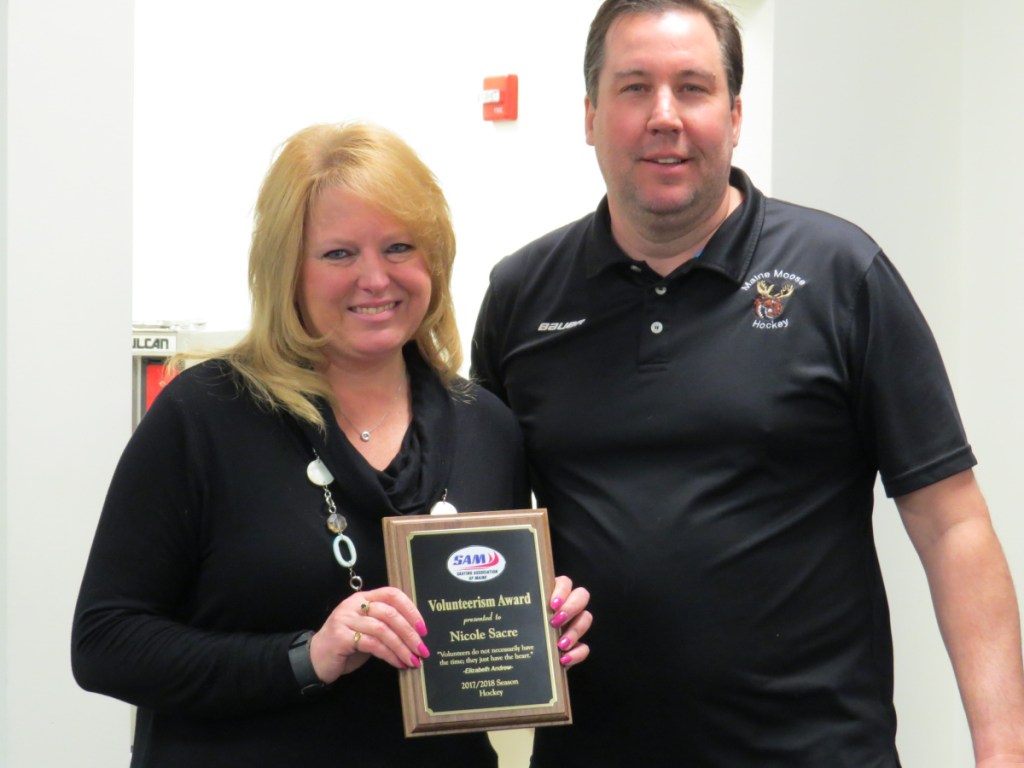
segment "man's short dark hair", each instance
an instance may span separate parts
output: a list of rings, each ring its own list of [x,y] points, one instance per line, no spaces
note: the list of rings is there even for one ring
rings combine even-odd
[[[607,34],[615,20],[623,16],[649,13],[658,14],[675,10],[696,12],[707,18],[717,37],[727,78],[730,101],[733,105],[741,89],[743,75],[743,59],[742,42],[738,22],[728,9],[713,0],[605,0],[597,12],[592,22],[587,40],[584,62],[584,72],[587,96],[593,106],[597,104],[598,79],[604,63]]]

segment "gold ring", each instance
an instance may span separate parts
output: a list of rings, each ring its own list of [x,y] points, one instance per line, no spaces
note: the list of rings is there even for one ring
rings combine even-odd
[[[361,631],[355,631],[353,641],[354,639],[354,646],[357,651],[358,649],[358,645],[361,639],[362,635]]]
[[[364,615],[368,615],[370,608],[370,601],[366,599],[360,606],[360,610]]]

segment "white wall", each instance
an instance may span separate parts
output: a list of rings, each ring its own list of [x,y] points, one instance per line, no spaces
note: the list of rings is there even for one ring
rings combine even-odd
[[[0,764],[13,768],[36,766],[113,766],[126,764],[127,706],[79,691],[70,675],[69,634],[75,597],[98,512],[115,461],[129,433],[130,317],[132,2],[117,0],[96,4],[59,0],[7,0],[4,13],[6,171],[3,213],[6,280],[3,287],[3,406],[4,436],[3,576],[0,585],[3,691]]]
[[[582,50],[596,0],[557,3],[521,0],[497,16],[489,4],[460,4],[458,25],[435,3],[401,0],[384,3],[344,3],[304,0],[289,3],[183,0],[173,3],[140,3],[137,10],[135,319],[204,318],[212,328],[234,328],[249,321],[245,273],[252,204],[274,149],[294,131],[312,122],[368,119],[394,129],[416,149],[441,180],[450,198],[459,240],[454,295],[478,298],[491,262],[520,243],[592,208],[601,195],[601,180],[583,136]],[[486,124],[478,98],[485,75],[518,74],[521,118],[514,124]],[[469,302],[458,317],[467,335],[475,316],[476,302]]]
[[[3,245],[0,261],[0,358],[4,365],[4,374],[0,376],[0,435],[7,436],[7,377],[5,373],[7,362],[7,196],[7,98],[0,100],[0,241]],[[7,656],[7,589],[5,580],[0,582],[0,685],[6,692],[7,686],[6,660]],[[7,542],[7,440],[0,440],[0,488],[3,494],[3,501],[0,510],[0,542]],[[0,0],[0,83],[7,84],[7,62],[8,58],[7,33],[7,0]],[[0,743],[6,744],[7,694],[0,696]],[[0,747],[0,758],[4,753]]]
[[[523,242],[592,208],[604,188],[583,134],[582,53],[586,28],[599,0],[518,0],[495,25],[493,3],[458,3],[459,28],[444,3],[200,0],[137,3],[126,0],[87,5],[70,0],[0,0],[6,89],[0,219],[5,255],[0,325],[3,510],[0,521],[6,566],[0,591],[1,765],[126,765],[127,707],[75,689],[66,658],[71,610],[106,483],[128,431],[128,321],[203,318],[214,328],[237,328],[248,322],[245,263],[252,202],[275,145],[309,122],[366,117],[399,131],[436,171],[450,197],[459,240],[455,291],[467,340],[490,264]],[[994,0],[941,0],[925,4],[869,0],[749,0],[734,2],[747,30],[744,136],[736,161],[773,194],[838,212],[870,230],[898,264],[933,323],[956,383],[964,417],[981,461],[979,471],[1019,585],[1024,583],[1023,491],[1013,481],[1024,433],[1024,413],[1014,390],[1021,379],[1015,270],[1022,249],[1012,224],[1020,196],[1014,180],[1024,174],[1024,115],[1007,73],[1019,69],[1011,57],[1024,30],[1024,5]],[[967,735],[918,564],[887,501],[875,516],[893,606],[901,748],[906,765],[969,765]],[[482,122],[477,96],[484,75],[519,74],[521,120],[508,126]],[[74,387],[57,384],[72,370]]]

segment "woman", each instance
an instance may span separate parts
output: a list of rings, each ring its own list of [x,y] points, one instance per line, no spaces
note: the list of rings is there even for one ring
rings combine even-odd
[[[512,416],[495,398],[455,375],[462,359],[449,288],[455,243],[446,203],[433,175],[399,138],[377,127],[354,125],[308,127],[287,141],[268,173],[258,198],[250,257],[253,328],[236,347],[179,375],[159,396],[129,442],[111,484],[84,577],[73,627],[73,670],[80,685],[139,706],[132,766],[331,765],[497,765],[485,734],[403,739],[397,676],[429,655],[429,629],[410,598],[387,584],[380,518],[389,514],[424,514],[442,500],[461,511],[522,508],[529,505],[520,437]],[[579,640],[590,624],[586,592],[559,576],[552,599],[553,624],[562,627],[562,664],[578,663],[589,651]]]

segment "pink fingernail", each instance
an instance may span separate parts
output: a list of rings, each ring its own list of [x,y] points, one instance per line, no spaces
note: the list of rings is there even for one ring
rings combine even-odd
[[[564,651],[569,649],[572,644],[571,636],[565,635],[556,643],[559,649]]]
[[[421,662],[419,658],[414,655],[410,655],[410,663],[413,668],[418,668],[421,666]]]
[[[558,628],[559,627],[566,622],[568,618],[568,614],[564,611],[560,611],[551,619],[550,624],[554,627]]]
[[[562,666],[567,666],[571,664],[572,660],[570,654],[566,654],[561,656],[559,660]]]
[[[423,637],[427,635],[427,628],[423,620],[418,620],[416,624],[416,629],[418,634]]]
[[[424,658],[428,658],[430,655],[430,651],[424,643],[420,642],[417,650],[420,657]]]
[[[556,611],[562,606],[564,602],[561,598],[556,597],[551,599],[550,606],[552,610]]]

